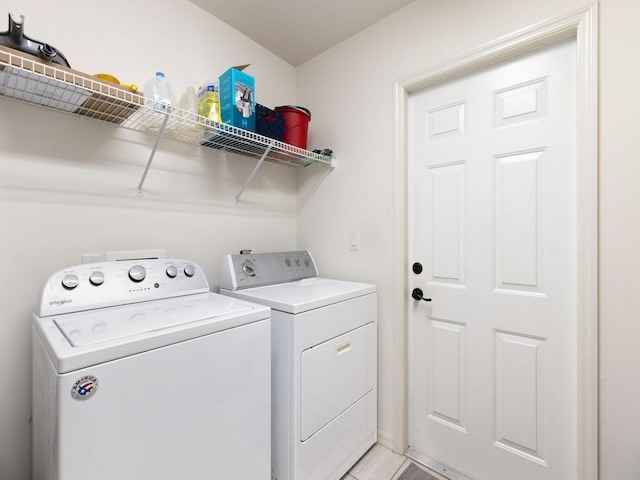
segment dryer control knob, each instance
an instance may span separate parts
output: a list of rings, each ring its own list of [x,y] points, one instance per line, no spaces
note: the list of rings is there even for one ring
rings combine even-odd
[[[130,279],[135,282],[140,282],[145,279],[146,275],[146,270],[143,266],[139,265],[133,265],[129,270],[128,274]]]
[[[101,271],[97,271],[92,273],[89,277],[89,280],[92,285],[97,286],[98,286],[104,283],[104,275]]]
[[[171,278],[175,278],[177,276],[178,272],[177,268],[174,266],[169,266],[166,270],[166,275]]]
[[[78,286],[79,282],[79,281],[78,277],[74,274],[68,274],[63,278],[61,283],[64,288],[68,290],[72,290]]]
[[[195,274],[195,270],[193,266],[194,265],[188,265],[184,267],[184,272],[187,277],[191,277]]]
[[[252,277],[256,275],[256,268],[254,263],[248,260],[242,264],[242,269],[245,274]]]

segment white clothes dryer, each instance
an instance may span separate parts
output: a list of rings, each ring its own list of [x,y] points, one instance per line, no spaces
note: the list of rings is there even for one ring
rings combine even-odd
[[[208,283],[200,267],[185,260],[160,259],[87,264],[65,269],[54,274],[45,285],[40,304],[33,316],[33,480],[95,480],[270,479],[270,309],[209,292]]]
[[[377,294],[375,285],[320,278],[314,261],[308,251],[229,255],[222,260],[220,293],[272,307],[272,480],[339,480],[349,469],[377,440]]]

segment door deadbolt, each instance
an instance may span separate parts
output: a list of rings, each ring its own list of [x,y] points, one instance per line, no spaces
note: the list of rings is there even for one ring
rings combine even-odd
[[[423,269],[422,264],[418,262],[415,262],[412,266],[412,270],[414,274],[418,274],[422,273]]]

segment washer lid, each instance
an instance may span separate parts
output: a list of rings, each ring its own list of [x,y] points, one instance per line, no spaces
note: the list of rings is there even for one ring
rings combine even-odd
[[[233,291],[233,296],[271,307],[272,309],[294,314],[300,313],[376,292],[376,285],[315,277],[303,279],[297,281]]]
[[[82,312],[56,316],[52,320],[72,347],[83,347],[168,329],[183,327],[192,323],[232,314],[239,315],[253,309],[245,303],[232,303],[229,298],[210,294],[200,294],[149,302],[144,302],[132,305],[100,309],[89,312]]]
[[[43,345],[57,372],[61,374],[205,336],[244,327],[250,324],[269,320],[271,312],[268,307],[209,292],[205,293],[94,310],[46,317],[33,316],[33,327],[35,338]]]

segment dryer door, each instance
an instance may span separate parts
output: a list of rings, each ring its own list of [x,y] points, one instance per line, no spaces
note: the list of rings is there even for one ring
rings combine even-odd
[[[303,442],[309,438],[373,389],[375,384],[375,325],[370,323],[308,349],[302,353],[301,366],[301,438]]]

